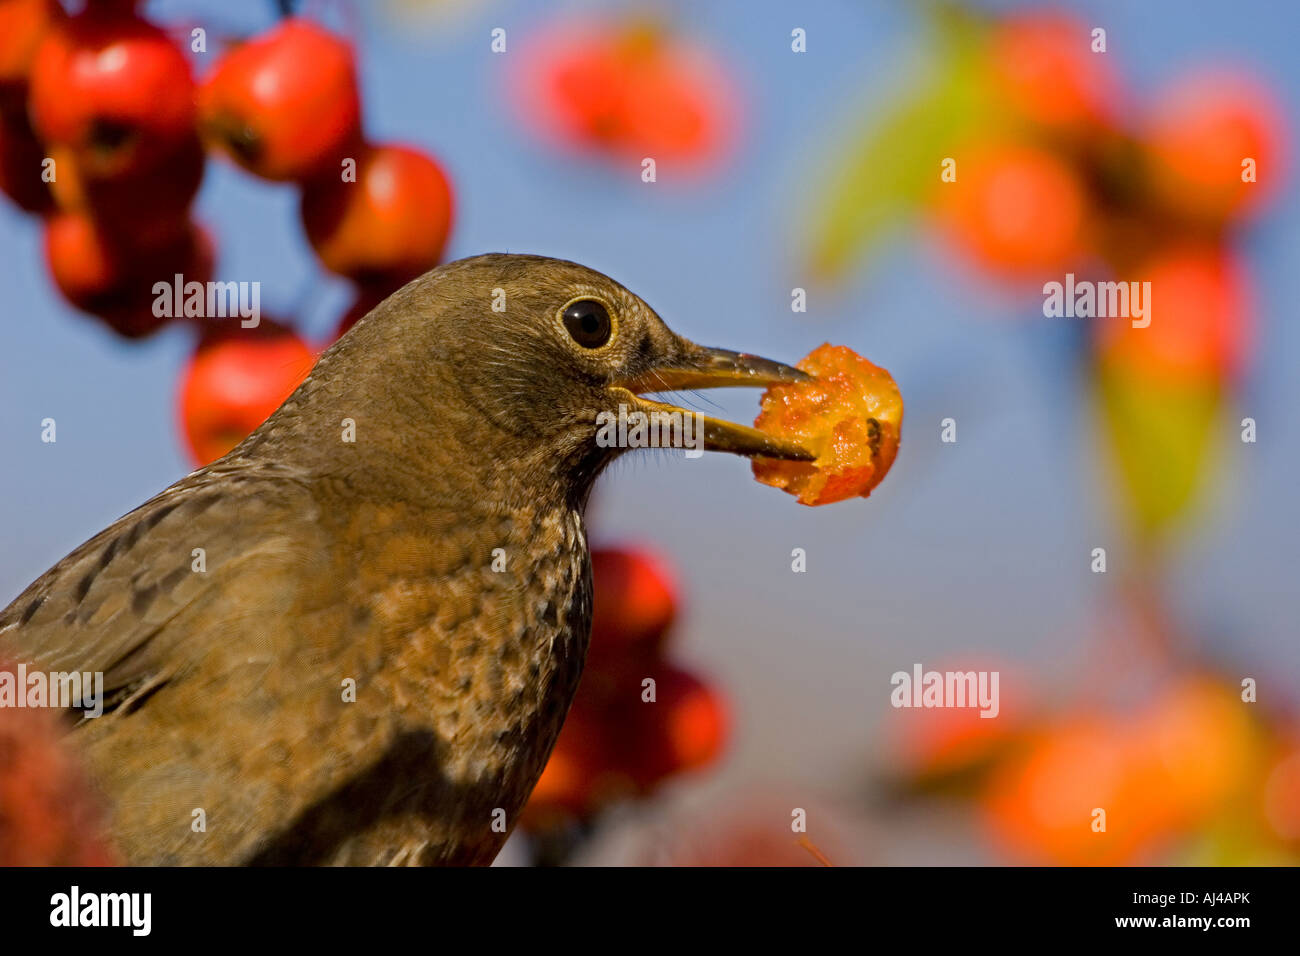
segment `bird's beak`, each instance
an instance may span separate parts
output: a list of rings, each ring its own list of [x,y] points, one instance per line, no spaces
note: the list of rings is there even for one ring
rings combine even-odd
[[[680,390],[720,387],[763,387],[807,381],[810,376],[794,367],[756,356],[728,350],[702,347],[687,343],[684,355],[679,359],[655,367],[635,377],[614,383],[611,388],[616,400],[644,413],[677,414],[683,416],[698,416],[702,420],[704,449],[748,456],[758,456],[798,461],[811,461],[816,456],[797,444],[765,433],[753,428],[718,419],[676,406],[644,398],[642,394]]]

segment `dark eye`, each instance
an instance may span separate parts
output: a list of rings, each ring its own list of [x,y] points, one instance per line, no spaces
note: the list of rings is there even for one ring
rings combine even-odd
[[[583,347],[591,349],[599,348],[609,341],[612,327],[609,315],[604,305],[597,300],[583,299],[570,304],[563,313],[563,322],[573,340]]]

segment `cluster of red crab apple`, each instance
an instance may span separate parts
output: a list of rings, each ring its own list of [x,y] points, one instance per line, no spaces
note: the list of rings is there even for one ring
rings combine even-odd
[[[22,208],[44,218],[46,260],[54,285],[67,301],[127,338],[145,337],[179,316],[196,323],[199,344],[182,382],[181,414],[190,450],[199,464],[216,458],[264,420],[310,368],[316,351],[289,328],[268,318],[254,328],[177,303],[160,309],[158,289],[182,275],[181,290],[205,286],[214,278],[217,249],[213,237],[192,215],[209,153],[218,152],[256,176],[299,188],[302,226],[323,267],[355,283],[356,302],[340,322],[340,332],[392,290],[439,263],[452,221],[452,192],[444,172],[429,155],[407,146],[367,142],[351,44],[312,21],[292,16],[253,38],[225,44],[220,55],[209,54],[202,26],[176,35],[142,17],[131,0],[91,0],[73,16],[54,0],[0,0],[0,188]]]

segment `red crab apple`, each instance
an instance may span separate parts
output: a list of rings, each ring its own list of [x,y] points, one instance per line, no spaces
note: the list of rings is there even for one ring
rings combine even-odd
[[[611,727],[611,753],[642,792],[648,792],[663,779],[673,774],[706,766],[720,754],[727,737],[729,721],[724,700],[716,689],[690,672],[660,661],[645,662],[636,680],[628,680],[607,708],[607,719]],[[655,700],[644,700],[643,678],[655,680]]]
[[[59,206],[62,210],[87,213],[108,233],[127,235],[137,244],[157,245],[170,234],[174,235],[189,215],[189,209],[201,185],[205,169],[205,153],[197,136],[191,132],[150,165],[139,168],[129,168],[110,178],[98,178],[93,164],[77,151],[67,147],[55,147],[50,152],[56,175],[50,187]]]
[[[31,66],[40,43],[47,31],[64,17],[63,11],[57,0],[0,0],[0,109],[25,109],[26,87]]]
[[[534,40],[513,82],[522,115],[541,135],[563,147],[576,145],[624,158],[658,157],[683,168],[707,166],[724,154],[734,138],[736,99],[729,79],[708,51],[691,45],[656,23],[633,19],[625,22],[565,21]]]
[[[611,760],[608,730],[593,712],[579,703],[570,710],[561,733],[524,811],[522,824],[529,829],[540,829],[559,818],[574,816],[582,817],[594,812],[609,789]]]
[[[210,278],[213,264],[212,242],[201,227],[185,222],[176,232],[153,235],[146,245],[107,232],[90,217],[80,213],[58,213],[46,223],[45,250],[50,274],[63,296],[76,307],[102,319],[117,332],[131,339],[148,335],[172,319],[154,314],[155,283],[169,281],[179,272],[189,280],[205,282]]]
[[[677,586],[666,562],[643,547],[594,549],[591,556],[594,588],[590,658],[596,666],[630,658],[645,659],[662,649],[663,639],[677,612]]]
[[[335,167],[346,154],[357,155],[360,138],[360,105],[352,49],[345,41],[307,19],[291,18],[262,35],[232,48],[202,85],[199,95],[200,124],[208,138],[240,165],[259,176],[273,180],[302,180]]]
[[[30,213],[44,214],[53,210],[55,203],[49,184],[44,181],[43,174],[46,150],[35,136],[24,113],[10,113],[0,110],[0,189],[22,209]]]
[[[239,330],[213,336],[202,342],[185,369],[180,387],[179,404],[182,429],[193,461],[202,466],[226,454],[271,415],[298,386],[312,367],[318,354],[293,332],[264,319],[257,330]]]
[[[700,768],[712,762],[721,752],[727,736],[729,722],[725,703],[720,693],[704,681],[684,670],[668,667],[659,673],[656,690],[657,702],[645,707],[662,707],[660,719],[653,724],[656,728],[652,735],[656,743],[647,749],[653,756],[646,762],[652,772],[660,771],[667,773]]]
[[[355,182],[345,181],[337,171],[305,184],[300,209],[307,236],[325,267],[367,285],[401,285],[438,264],[450,229],[453,211],[451,188],[439,164],[420,151],[399,144],[369,147],[358,159]]]
[[[30,110],[37,133],[48,145],[72,148],[83,164],[82,175],[104,179],[153,166],[192,133],[195,119],[194,86],[186,55],[161,29],[133,15],[92,3],[81,13],[49,31],[38,48],[31,72]]]

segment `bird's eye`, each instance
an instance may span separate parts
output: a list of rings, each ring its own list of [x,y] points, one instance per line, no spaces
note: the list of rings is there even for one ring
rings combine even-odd
[[[565,309],[562,317],[565,327],[574,341],[584,348],[593,349],[601,347],[609,341],[612,329],[610,317],[604,305],[597,300],[583,299],[574,302]]]

